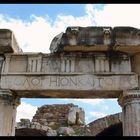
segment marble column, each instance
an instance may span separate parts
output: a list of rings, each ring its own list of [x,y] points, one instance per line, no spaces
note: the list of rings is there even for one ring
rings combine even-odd
[[[123,136],[140,136],[140,90],[126,90],[128,91],[124,91],[120,96],[118,100],[118,101],[122,108],[122,116],[123,132]]]
[[[15,131],[16,117],[16,109],[20,102],[20,99],[12,95],[12,92],[9,90],[0,90],[0,136],[13,136],[15,135]]]

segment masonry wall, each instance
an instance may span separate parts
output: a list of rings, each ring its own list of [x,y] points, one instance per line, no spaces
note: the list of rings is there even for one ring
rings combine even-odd
[[[68,118],[68,114],[69,110],[73,107],[78,107],[77,105],[71,104],[54,104],[52,105],[45,105],[39,108],[38,109],[32,120],[34,122],[38,122],[43,125],[54,126],[65,126],[69,124],[67,122]]]

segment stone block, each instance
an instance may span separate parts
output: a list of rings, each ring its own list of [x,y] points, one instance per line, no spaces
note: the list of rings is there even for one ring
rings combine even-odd
[[[57,136],[57,134],[56,130],[49,129],[46,134],[48,136]]]
[[[11,30],[7,29],[0,29],[0,54],[7,53],[21,53],[22,51],[17,42],[15,38],[14,34]]]
[[[75,133],[73,129],[74,128],[68,127],[61,127],[58,129],[58,133],[59,135],[70,136],[74,135]]]
[[[132,27],[123,26],[113,27],[115,28],[107,27],[95,27],[97,26],[89,27],[80,27],[76,26],[78,27],[68,27],[65,32],[58,35],[53,39],[51,44],[50,49],[52,53],[55,52],[81,52],[108,51],[111,49],[114,51],[118,51],[125,52],[132,54],[135,53],[140,52],[140,30],[136,28]]]
[[[78,124],[76,125],[81,125],[85,124],[85,115],[84,111],[80,108],[76,107],[72,107],[69,111],[68,116],[68,124],[71,125]]]
[[[20,122],[23,123],[30,123],[30,120],[28,119],[22,119],[24,118],[20,119]]]

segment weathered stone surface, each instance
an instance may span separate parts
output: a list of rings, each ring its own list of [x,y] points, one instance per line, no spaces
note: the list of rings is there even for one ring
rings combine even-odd
[[[46,133],[46,131],[39,130],[37,129],[33,129],[23,128],[21,129],[16,129],[16,135],[14,136],[21,136],[19,137],[24,136],[47,136]]]
[[[86,126],[81,131],[80,135],[85,136],[96,136],[98,135],[103,131],[108,128],[117,124],[122,123],[122,114],[120,113],[116,113],[118,114],[109,115],[102,118],[96,120],[90,123]]]
[[[30,126],[27,120],[27,123],[23,123],[23,121],[18,123],[17,122],[16,131],[16,135],[19,136],[24,136],[22,135],[29,136],[33,136],[33,135],[37,136],[41,135],[48,136],[98,136],[106,135],[106,130],[111,131],[111,128],[116,127],[120,128],[121,130],[114,130],[112,132],[113,134],[110,133],[109,136],[119,136],[116,134],[122,135],[122,127],[117,125],[122,123],[122,113],[116,113],[118,114],[109,115],[105,117],[98,119],[92,122],[87,125],[76,125],[69,127],[68,127],[66,123],[64,126],[59,126],[61,127],[56,128],[56,130],[54,130],[50,127],[39,124],[41,123],[35,122],[30,122]],[[36,134],[33,133],[37,132],[36,133]],[[114,133],[116,132],[117,134]],[[30,131],[30,135],[29,133]],[[104,134],[102,134],[103,132]],[[38,130],[40,131],[37,131]]]
[[[57,128],[61,126],[66,126],[70,124],[68,122],[69,118],[69,114],[70,110],[74,111],[75,122],[73,124],[77,125],[84,124],[84,111],[83,109],[78,107],[77,105],[71,104],[56,104],[52,105],[45,105],[39,108],[38,109],[32,120],[34,122],[38,122],[43,125],[47,125],[53,128]],[[76,116],[76,111],[78,114],[78,116]]]
[[[121,27],[114,27],[113,31],[114,39],[115,39],[114,42],[116,46],[121,45],[135,45],[133,46],[137,45],[140,45],[140,30],[136,28],[132,27],[127,27],[123,26],[125,27],[121,26],[123,27],[119,26]]]
[[[51,48],[51,52],[72,51],[90,51],[95,50],[95,47],[92,47],[97,45],[98,46],[97,50],[106,50],[109,48],[105,45],[110,45],[111,41],[110,43],[111,29],[112,31],[111,27],[68,27],[66,30],[66,32],[62,34],[61,40],[60,42],[60,38],[59,41],[60,43],[53,49],[52,50],[52,45],[55,39],[55,37],[52,41],[50,48]],[[86,49],[85,47],[86,45]]]
[[[28,119],[20,119],[20,122],[23,123],[30,123],[30,120]]]
[[[123,125],[123,136],[140,136],[140,108],[139,110],[140,106],[140,90],[129,90],[125,91],[120,95],[119,100],[118,100],[120,105],[121,105],[123,110],[122,115],[123,121],[122,119]]]
[[[70,127],[60,127],[58,130],[58,135],[67,136],[73,136],[75,134],[74,130]]]
[[[56,130],[49,129],[46,134],[48,136],[57,136],[57,134]]]
[[[7,53],[21,53],[22,51],[20,47],[18,45],[13,32],[11,30],[7,29],[0,29],[0,54]]]
[[[120,51],[129,53],[133,53],[140,52],[140,30],[136,28],[130,27],[113,27],[115,28],[107,27],[98,27],[94,26],[96,27],[69,27],[67,28],[65,33],[61,33],[61,37],[59,34],[59,40],[57,39],[58,37],[56,36],[52,41],[50,48],[51,52],[61,52],[65,51],[69,52],[74,51],[72,52],[80,51],[84,52],[101,51],[107,51],[111,49],[112,50],[116,51]]]
[[[101,53],[86,53],[88,54],[80,53],[78,54],[74,53],[68,54],[54,55],[56,54],[50,55],[37,53],[35,54],[28,53],[20,54],[9,54],[5,55],[6,57],[3,67],[2,75],[3,74],[8,74],[12,73],[17,74],[17,73],[22,74],[32,74],[30,73],[39,74],[58,74],[58,73],[62,74],[73,73],[71,74],[88,73],[127,73],[131,72],[131,57],[128,55],[123,53],[115,52],[117,53],[110,52],[109,54]]]
[[[76,112],[75,111],[71,111],[70,109],[68,116],[68,124],[76,124]]]
[[[85,117],[84,110],[76,105],[72,104],[55,104],[53,105],[45,105],[41,107],[39,107],[31,122],[27,119],[22,119],[20,120],[22,121],[17,123],[16,128],[18,134],[17,135],[26,135],[27,128],[28,129],[32,129],[42,131],[38,134],[39,136],[41,132],[43,133],[42,135],[44,135],[44,131],[46,136],[55,136],[59,135],[70,136],[76,135],[72,127],[66,127],[69,126],[68,120],[69,118],[69,112],[74,111],[75,119],[76,119],[74,123],[73,124],[74,127],[79,127],[83,126],[85,122],[84,117]],[[78,114],[78,115],[76,114],[77,112]],[[51,124],[52,122],[52,126]],[[23,134],[22,133],[23,130]],[[54,129],[56,130],[53,130]],[[33,131],[32,132],[33,134]]]
[[[82,53],[83,54],[75,54],[49,55],[42,54],[23,54],[22,55],[16,54],[12,54],[6,55],[6,60],[3,65],[1,77],[1,88],[6,89],[11,89],[15,91],[18,96],[23,97],[51,97],[56,98],[60,97],[60,98],[64,97],[69,98],[69,97],[74,98],[79,97],[83,98],[96,97],[107,97],[111,98],[118,97],[120,92],[123,90],[137,88],[138,86],[138,78],[136,74],[132,72],[131,67],[131,58],[129,55],[118,53],[108,55],[103,53],[94,53],[86,55]],[[97,93],[100,92],[102,92],[102,94]]]
[[[57,124],[54,122],[50,122],[48,123],[47,121],[47,125],[51,127],[51,126],[55,126]]]
[[[57,48],[60,44],[63,33],[64,32],[60,33],[59,35],[55,36],[51,43],[50,48],[51,53],[53,50],[53,52],[57,52]]]
[[[51,113],[44,113],[43,116],[45,118],[49,118],[53,117],[53,114]]]
[[[14,136],[15,134],[15,124],[16,112],[16,108],[19,103],[19,101],[20,100],[16,99],[17,98],[13,96],[11,91],[9,90],[0,90],[0,113],[1,111],[0,116],[0,136]]]
[[[28,129],[29,133],[31,130],[38,130],[42,132],[43,133],[45,133],[42,135],[49,136],[56,136],[57,134],[56,130],[54,130],[47,126],[41,125],[41,124],[37,122],[32,122],[26,121],[24,120],[26,119],[21,119],[25,121],[23,122],[22,120],[22,122],[18,122],[16,126],[16,132],[17,134],[15,135],[19,135],[20,132],[21,137],[23,135],[27,135],[23,133],[28,133],[26,132]],[[31,135],[29,136],[35,136],[33,135],[29,134]],[[38,133],[39,136],[41,134]],[[37,137],[37,134],[35,134],[36,135]]]
[[[120,97],[123,91],[128,91],[140,88],[140,79],[139,81],[140,73],[139,66],[140,38],[139,29],[131,27],[113,27],[115,28],[107,27],[68,27],[65,33],[62,33],[55,37],[51,44],[50,48],[52,53],[48,54],[36,53],[21,53],[21,51],[17,44],[13,34],[10,30],[0,30],[0,54],[1,52],[0,61],[0,88],[4,90],[9,90],[13,91],[13,95],[1,94],[1,112],[7,115],[7,110],[10,110],[11,114],[14,116],[13,119],[1,116],[1,126],[0,135],[13,135],[14,131],[11,129],[14,125],[15,115],[14,117],[16,111],[14,106],[17,105],[15,97],[24,97],[41,98],[45,97],[52,98],[113,98]],[[124,135],[140,135],[139,122],[139,111],[137,112],[139,105],[139,96],[134,94],[129,100],[133,99],[134,104],[129,107],[124,105],[125,107],[123,114],[128,115],[124,121],[125,127],[123,128],[130,127],[124,133]],[[61,113],[57,113],[59,119],[54,118],[49,114],[45,114],[45,118],[48,115],[48,124],[52,122],[56,125],[56,121],[65,122],[65,118],[61,117]],[[43,127],[38,124],[32,124],[27,121],[27,126],[33,129],[40,129]],[[76,124],[81,124],[83,117],[76,117]],[[108,124],[103,122],[98,124],[103,128]],[[136,118],[134,121],[131,115],[134,110]],[[46,123],[46,119],[42,117],[39,122]],[[74,118],[69,120],[73,123],[75,119]],[[20,127],[24,128],[24,122]],[[7,120],[11,121],[8,125]],[[99,128],[95,131],[99,132]]]
[[[72,125],[76,124],[80,125],[83,124],[81,125],[85,124],[85,113],[83,109],[81,108],[76,107],[72,107],[69,111],[68,116],[68,124]]]

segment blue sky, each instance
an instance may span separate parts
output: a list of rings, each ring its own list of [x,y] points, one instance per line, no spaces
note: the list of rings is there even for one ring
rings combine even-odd
[[[49,53],[49,46],[54,36],[55,36],[61,32],[65,32],[65,29],[69,26],[84,26],[82,27],[91,26],[131,26],[139,28],[140,26],[140,15],[137,13],[140,13],[140,4],[134,5],[136,4],[75,4],[0,4],[0,28],[9,28],[13,31],[20,46],[24,52],[38,52]],[[21,118],[31,118],[34,114],[38,106],[41,106],[45,104],[69,103],[73,103],[78,105],[84,109],[86,114],[86,123],[90,122],[94,120],[103,116],[116,113],[122,111],[118,104],[116,99],[94,99],[90,100],[86,99],[81,100],[79,99],[27,99],[23,98],[20,105],[17,110],[17,122]]]
[[[35,14],[37,16],[43,16],[48,15],[50,16],[52,20],[56,20],[55,19],[58,14],[68,15],[70,14],[76,16],[83,16],[85,14],[84,11],[84,4],[1,4],[0,7],[0,13],[6,14],[12,17],[16,18],[20,18],[24,20],[31,20],[30,17],[31,14]]]
[[[86,118],[84,119],[86,119],[86,123],[92,122],[92,121],[107,115],[114,114],[118,112],[121,112],[121,109],[116,100],[117,99],[81,99],[83,100],[79,99],[30,99],[24,98],[23,97],[22,102],[26,102],[28,104],[32,104],[34,106],[41,106],[45,104],[63,104],[72,103],[79,106],[80,107],[82,107],[84,109]]]

